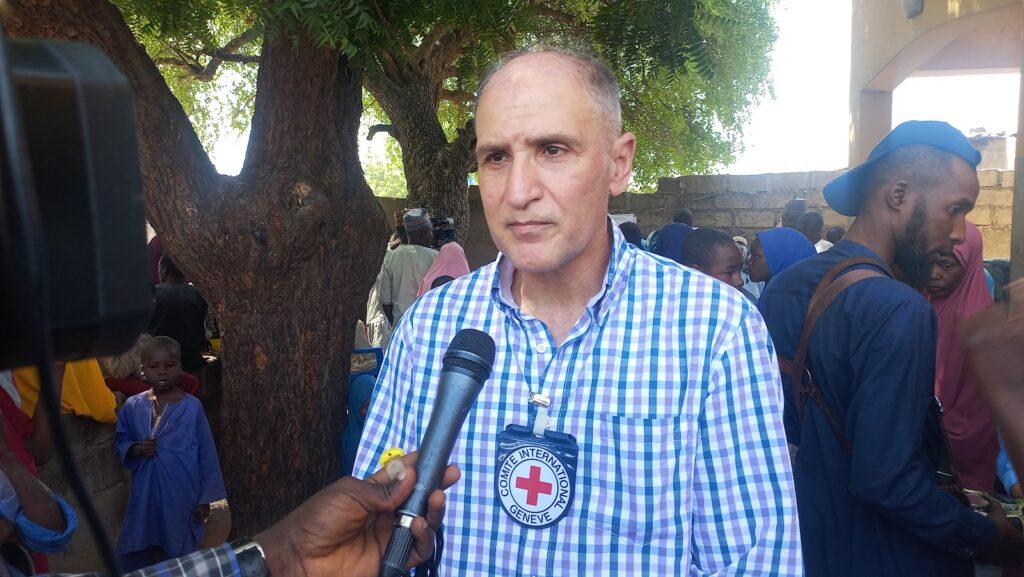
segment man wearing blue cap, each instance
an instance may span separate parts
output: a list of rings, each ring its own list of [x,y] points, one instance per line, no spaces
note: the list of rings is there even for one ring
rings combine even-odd
[[[786,397],[786,435],[797,448],[794,470],[807,576],[972,576],[975,555],[988,562],[1007,561],[1024,554],[1024,537],[1009,524],[999,507],[987,518],[962,505],[944,481],[943,434],[933,395],[937,324],[932,308],[916,289],[927,281],[930,255],[964,241],[966,215],[973,208],[979,189],[976,171],[981,156],[960,132],[943,122],[915,121],[899,125],[873,150],[867,161],[827,184],[823,196],[835,211],[856,218],[845,238],[828,251],[802,261],[777,276],[762,295],[759,305],[779,354]]]

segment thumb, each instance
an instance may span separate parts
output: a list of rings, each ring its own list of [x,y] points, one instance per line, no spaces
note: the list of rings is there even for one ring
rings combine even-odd
[[[394,466],[383,469],[372,477],[372,482],[358,481],[361,500],[368,510],[383,513],[392,513],[404,503],[412,493],[415,483],[415,470],[403,464],[401,473],[396,471]],[[401,464],[398,460],[391,463]]]

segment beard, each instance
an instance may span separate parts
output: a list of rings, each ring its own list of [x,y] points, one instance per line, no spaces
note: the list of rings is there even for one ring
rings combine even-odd
[[[895,249],[895,260],[903,273],[905,282],[917,289],[924,288],[928,283],[931,273],[926,226],[927,226],[927,215],[925,199],[921,198],[916,203],[903,234],[898,240]]]

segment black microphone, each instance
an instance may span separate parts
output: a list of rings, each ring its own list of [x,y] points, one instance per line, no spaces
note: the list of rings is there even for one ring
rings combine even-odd
[[[381,564],[380,577],[397,577],[403,575],[414,540],[410,529],[413,518],[426,515],[429,495],[438,488],[455,442],[469,410],[491,373],[495,354],[495,343],[488,334],[474,329],[463,329],[456,334],[444,355],[438,392],[427,428],[418,451],[416,484],[410,496],[398,511],[399,516]]]

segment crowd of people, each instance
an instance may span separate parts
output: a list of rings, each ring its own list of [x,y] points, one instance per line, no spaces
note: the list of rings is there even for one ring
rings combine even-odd
[[[205,300],[163,251],[158,236],[150,243],[153,271],[153,310],[147,330],[130,350],[116,357],[92,358],[53,365],[53,377],[62,412],[117,426],[113,451],[123,466],[131,472],[131,485],[117,546],[121,567],[129,570],[194,552],[202,545],[211,505],[226,498],[213,437],[201,403],[203,374],[211,351],[209,327],[213,324]],[[33,367],[0,372],[0,413],[5,433],[0,439],[0,528],[5,540],[1,575],[31,575],[48,571],[47,553],[60,552],[67,546],[78,525],[78,516],[66,502],[35,478],[39,467],[51,460],[55,449],[47,416],[39,397],[42,380]],[[214,533],[227,535],[227,517]]]
[[[544,47],[507,54],[481,78],[474,116],[481,202],[499,256],[473,272],[459,244],[437,242],[430,214],[419,206],[401,211],[357,333],[342,456],[347,475],[251,541],[198,551],[210,504],[226,496],[209,423],[191,389],[202,390],[202,340],[208,307],[165,255],[160,261],[152,336],[141,339],[130,356],[105,366],[130,369],[111,385],[132,393],[117,412],[116,454],[133,478],[118,549],[124,568],[162,575],[374,575],[402,501],[413,491],[415,452],[431,418],[446,349],[456,333],[469,327],[488,333],[497,344],[492,372],[455,443],[449,467],[424,516],[409,526],[416,540],[409,564],[421,575],[650,575],[967,576],[1001,566],[1008,577],[1022,572],[1024,534],[1009,497],[1024,498],[1014,464],[1024,460],[1024,318],[993,303],[994,284],[983,267],[982,233],[966,219],[978,196],[978,154],[962,134],[943,122],[917,121],[898,125],[861,164],[830,182],[822,192],[831,209],[853,219],[847,230],[831,227],[800,198],[786,205],[778,225],[747,238],[699,225],[687,209],[646,237],[635,222],[615,226],[608,214],[609,198],[625,192],[638,144],[635,135],[623,131],[617,81],[605,63],[587,54]],[[30,477],[47,453],[45,418],[19,394],[18,375],[0,380],[4,433],[0,440],[0,528],[37,552],[60,549],[78,524],[73,509]],[[69,366],[59,365],[54,377],[67,388]],[[4,555],[7,574],[28,574]]]
[[[763,575],[968,575],[1002,566],[1012,576],[1024,558],[1020,519],[1008,518],[998,494],[1020,495],[1010,453],[1001,455],[994,419],[958,327],[992,303],[978,228],[964,219],[978,196],[978,153],[959,132],[943,122],[908,122],[894,129],[863,163],[828,184],[823,193],[831,209],[854,220],[848,230],[830,226],[800,198],[788,204],[778,226],[745,238],[696,225],[687,209],[645,238],[636,223],[612,224],[607,199],[624,191],[637,144],[632,134],[622,133],[613,78],[599,60],[554,50],[507,55],[480,83],[476,113],[478,181],[488,226],[500,253],[495,262],[427,293],[405,307],[388,345],[383,368],[367,404],[353,474],[368,477],[389,448],[415,449],[429,419],[439,373],[446,345],[457,330],[468,327],[491,333],[498,346],[493,372],[453,450],[465,478],[448,491],[441,574],[647,574],[652,572]]]

